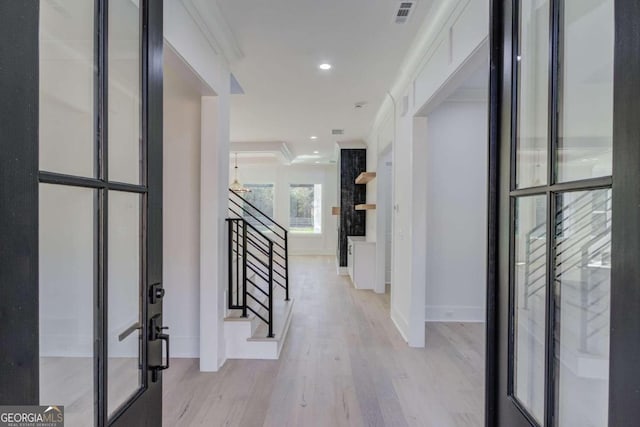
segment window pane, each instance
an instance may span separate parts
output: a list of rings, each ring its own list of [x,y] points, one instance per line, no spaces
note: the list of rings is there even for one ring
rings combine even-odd
[[[321,184],[292,184],[290,187],[290,229],[293,232],[306,233],[321,233],[321,195]]]
[[[558,391],[558,425],[592,427],[607,426],[608,408],[608,378],[609,356],[611,241],[611,190],[597,190],[562,194],[558,198],[558,211],[555,229],[555,290],[559,308],[555,328],[555,367]]]
[[[140,325],[141,317],[141,268],[140,245],[141,241],[140,214],[140,194],[109,191],[108,254],[108,409],[110,415],[140,388],[141,382],[139,366],[139,356],[141,333]]]
[[[87,426],[93,424],[94,390],[93,346],[94,342],[94,268],[95,190],[73,187],[41,184],[39,198],[39,305],[40,405],[64,405],[66,426]]]
[[[544,413],[545,355],[545,310],[546,304],[545,293],[547,282],[547,252],[546,248],[547,238],[547,208],[546,195],[524,197],[516,199],[515,226],[514,311],[514,335],[515,355],[514,392],[516,397],[537,421],[542,422]]]
[[[94,2],[83,0],[68,0],[64,1],[42,0],[40,6],[39,63],[39,160],[41,170],[88,177],[95,177],[94,89],[95,83],[94,48]]]
[[[550,14],[548,1],[534,0],[521,0],[520,5],[520,37],[517,57],[518,107],[517,112],[518,116],[516,150],[516,186],[520,188],[538,186],[547,184],[548,116],[549,70],[549,26]]]
[[[274,184],[247,184],[244,186],[252,191],[241,195],[245,200],[253,206],[245,204],[243,214],[245,220],[255,227],[262,231],[266,231],[267,227],[263,224],[271,225],[270,219],[274,219]]]
[[[109,127],[108,131],[109,149],[109,180],[136,184],[140,182],[141,136],[141,73],[140,10],[132,0],[109,0],[109,85],[108,102],[109,106],[108,117]]]
[[[569,181],[611,175],[612,171],[613,90],[614,5],[614,0],[565,0],[562,23],[560,85],[560,110],[558,152],[558,181]]]

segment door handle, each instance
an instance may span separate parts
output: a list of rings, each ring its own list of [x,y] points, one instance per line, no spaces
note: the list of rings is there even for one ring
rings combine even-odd
[[[160,340],[165,342],[166,354],[166,364],[163,364],[161,359],[160,365],[153,365],[148,368],[152,371],[152,381],[155,382],[158,380],[158,373],[169,368],[170,366],[170,335],[161,331],[170,329],[166,326],[161,326],[159,322],[161,315],[159,314],[150,319],[149,341],[153,341]]]

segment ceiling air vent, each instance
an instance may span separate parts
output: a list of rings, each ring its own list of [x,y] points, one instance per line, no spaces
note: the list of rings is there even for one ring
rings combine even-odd
[[[396,12],[395,19],[395,23],[399,24],[403,24],[408,22],[409,18],[415,7],[415,1],[403,1],[399,3],[399,7]]]
[[[331,134],[334,135],[342,135],[344,134],[344,130],[342,129],[332,129]]]

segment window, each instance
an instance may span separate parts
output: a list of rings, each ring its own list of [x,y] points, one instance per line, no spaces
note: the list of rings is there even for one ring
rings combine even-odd
[[[321,233],[321,213],[322,205],[321,201],[322,193],[320,184],[290,184],[290,218],[289,225],[290,231],[300,233]]]
[[[244,219],[252,225],[262,231],[267,229],[259,220],[267,224],[270,224],[261,217],[264,215],[272,219],[274,218],[274,184],[247,184],[244,186],[252,191],[242,194],[242,197],[254,207],[246,205],[247,212],[244,212]],[[263,215],[256,211],[256,207],[260,211]]]

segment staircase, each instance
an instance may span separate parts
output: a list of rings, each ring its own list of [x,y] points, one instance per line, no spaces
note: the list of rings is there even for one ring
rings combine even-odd
[[[236,192],[229,190],[228,247],[229,261],[228,266],[227,311],[224,326],[227,357],[231,359],[278,359],[291,321],[293,302],[289,294],[288,244],[288,231]]]

